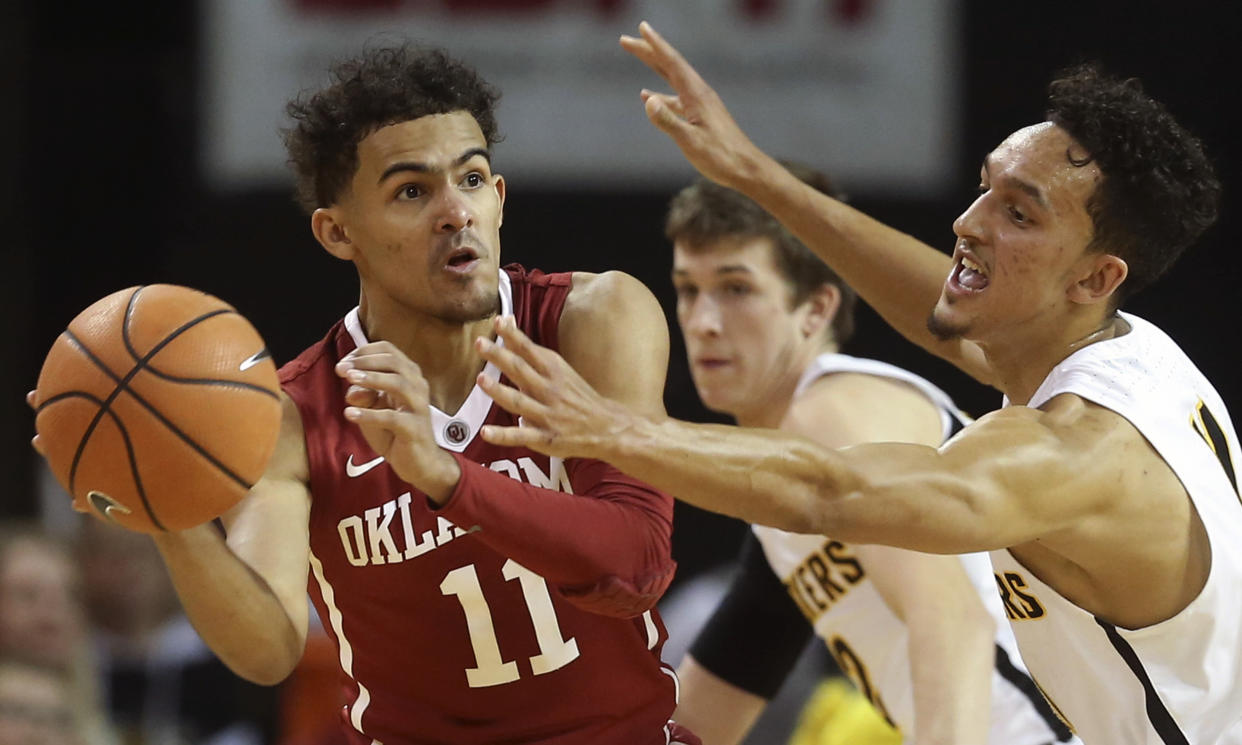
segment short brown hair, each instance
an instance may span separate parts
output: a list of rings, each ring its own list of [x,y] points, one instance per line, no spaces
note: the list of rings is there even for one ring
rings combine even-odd
[[[751,199],[735,191],[706,180],[700,180],[681,191],[671,200],[665,223],[665,235],[672,242],[683,241],[691,247],[703,246],[713,241],[733,237],[769,238],[773,246],[777,269],[791,290],[791,307],[800,306],[818,288],[825,284],[836,286],[841,293],[841,301],[831,326],[833,340],[842,345],[853,335],[856,294],[839,276],[777,220]],[[794,175],[820,192],[844,202],[844,197],[826,175],[798,163],[782,161],[782,165]]]

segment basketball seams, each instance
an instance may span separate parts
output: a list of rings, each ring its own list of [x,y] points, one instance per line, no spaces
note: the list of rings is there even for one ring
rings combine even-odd
[[[155,344],[147,354],[141,356],[134,346],[129,333],[129,326],[133,316],[137,298],[145,286],[140,286],[132,293],[127,305],[122,326],[122,337],[124,346],[139,367],[167,381],[191,385],[209,385],[254,390],[279,401],[279,394],[259,385],[237,380],[205,378],[183,378],[164,373],[149,362],[152,358],[175,339],[197,325],[211,318],[229,314],[241,316],[232,308],[221,308],[208,312],[188,321]],[[127,374],[127,379],[133,376]]]
[[[262,394],[278,401],[280,396],[275,392],[260,385],[239,381],[224,379],[202,378],[185,378],[163,373],[153,366],[147,365],[142,369],[161,379],[170,382],[189,385],[208,385],[212,386],[248,390]]]
[[[122,391],[126,392],[175,435],[233,481],[247,490],[253,486],[220,461],[184,432],[139,394],[128,386],[128,382],[139,372],[144,369],[141,365],[134,367],[123,380],[97,357],[67,329],[64,334],[87,358],[116,383],[116,387],[92,422],[84,433],[74,460],[75,469],[81,453],[103,414]]]
[[[145,492],[131,440],[122,420],[115,412],[104,408],[105,402],[93,394],[83,391],[69,391],[51,397],[38,406],[36,414],[41,413],[52,404],[69,399],[84,399],[100,406],[100,410],[112,418],[124,442],[132,476],[137,491],[143,503],[143,507],[152,523],[161,530],[167,530],[155,514]],[[84,436],[80,442],[70,469],[69,478],[69,491],[74,492],[76,473],[88,438]]]
[[[237,503],[259,478],[279,434],[281,389],[279,375],[260,335],[233,306],[196,288],[159,284],[131,287],[101,298],[75,317],[53,345],[40,372],[36,398],[37,430],[55,445],[46,455],[58,478],[79,500],[79,507],[133,530],[158,534],[210,520]]]

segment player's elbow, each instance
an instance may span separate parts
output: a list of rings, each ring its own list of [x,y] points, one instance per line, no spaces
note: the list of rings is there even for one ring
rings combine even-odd
[[[289,677],[299,663],[304,652],[306,638],[304,633],[299,634],[291,624],[277,632],[281,625],[273,623],[264,627],[263,632],[257,635],[232,635],[225,637],[213,635],[209,644],[221,661],[233,672],[240,677],[255,684],[268,686],[277,685]]]
[[[656,568],[652,572],[639,577],[625,578],[615,575],[608,575],[589,585],[559,588],[563,597],[572,604],[586,611],[600,615],[621,618],[632,618],[654,608],[671,582],[675,572],[675,563],[670,558],[666,563]]]
[[[247,654],[237,656],[233,659],[222,659],[228,668],[240,677],[257,685],[272,686],[280,684],[290,676],[300,661],[302,650],[300,646],[296,648],[292,645],[275,643],[271,645],[258,645]]]

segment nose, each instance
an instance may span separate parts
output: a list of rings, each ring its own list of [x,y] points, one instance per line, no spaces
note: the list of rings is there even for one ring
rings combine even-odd
[[[722,330],[721,316],[718,305],[705,293],[701,293],[696,297],[687,303],[683,313],[683,327],[687,334],[694,337],[707,338],[719,336]]]
[[[442,190],[437,200],[438,212],[436,216],[436,227],[438,232],[449,234],[457,233],[473,224],[473,215],[470,204],[465,195],[452,186]]]
[[[979,195],[966,210],[957,217],[952,225],[956,237],[981,241],[983,230],[982,221],[983,203],[989,194],[985,193]]]

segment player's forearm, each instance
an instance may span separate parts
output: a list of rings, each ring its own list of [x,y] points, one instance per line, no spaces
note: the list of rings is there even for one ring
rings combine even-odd
[[[639,479],[698,507],[794,532],[829,535],[848,542],[880,544],[934,553],[963,553],[1007,546],[985,512],[986,494],[943,464],[935,448],[905,443],[871,443],[840,450],[827,449],[802,436],[773,430],[687,423],[669,419],[656,422],[631,415],[617,432],[590,444],[590,455],[609,462]]]
[[[602,463],[586,461],[569,464],[576,494],[529,485],[460,458],[462,479],[441,514],[462,529],[471,530],[478,526],[476,537],[557,586],[567,598],[590,611],[630,618],[652,608],[671,580],[674,568],[670,546],[672,499]]]
[[[743,741],[767,706],[768,700],[730,684],[698,663],[693,656],[687,655],[676,671],[680,684],[680,695],[673,719],[693,731],[706,743],[713,745],[735,745]]]
[[[934,354],[951,359],[957,353],[958,343],[942,343],[928,332],[926,322],[952,266],[950,256],[806,185],[769,157],[754,165],[737,187],[770,212],[808,247],[825,261],[872,307],[903,336]]]
[[[187,616],[204,641],[229,668],[245,679],[264,685],[273,685],[287,677],[301,658],[305,641],[304,632],[299,633],[283,606],[264,580],[233,553],[213,525],[208,524],[178,533],[166,533],[155,536],[155,544],[162,555]]]
[[[908,624],[910,635],[908,645],[914,694],[916,733],[915,745],[984,745],[988,742],[991,712],[990,698],[995,658],[995,623],[979,604],[977,608],[930,608]]]
[[[752,522],[802,533],[826,533],[822,512],[827,498],[852,492],[858,483],[854,473],[835,454],[802,437],[772,430],[740,428],[722,425],[694,424],[668,419],[656,421],[634,417],[621,433],[596,443],[594,456],[612,463],[635,477],[696,506]]]

